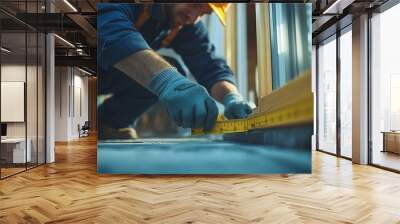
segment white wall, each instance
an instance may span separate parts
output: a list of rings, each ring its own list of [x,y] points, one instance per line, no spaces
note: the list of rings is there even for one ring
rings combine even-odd
[[[7,65],[2,65],[1,68],[1,81],[12,81],[25,82],[25,77],[26,73],[25,69],[25,64],[23,65],[14,64],[11,64]],[[10,137],[25,137],[25,123],[23,122],[19,122],[15,123],[8,123],[7,126],[7,136]],[[7,108],[1,108],[1,110],[5,110]]]
[[[36,67],[32,66],[27,66],[27,68],[23,65],[17,64],[6,64],[1,66],[1,81],[8,82],[15,82],[13,81],[22,82],[26,82],[25,78],[26,74],[26,69],[28,76],[32,74],[36,75]],[[25,137],[25,122],[12,122],[7,124],[7,137]],[[28,88],[28,92],[27,91],[28,100],[27,98],[28,103],[34,101],[31,99],[32,97],[36,98],[36,89]],[[36,121],[36,114],[27,113],[28,122]],[[30,79],[30,83],[36,85],[36,81],[34,84]],[[1,110],[5,110],[8,108],[1,108]],[[32,125],[28,125],[28,128],[34,126]],[[36,103],[35,105],[30,105],[36,107]],[[29,138],[29,132],[28,135]]]
[[[74,108],[72,108],[72,117],[71,124],[72,128],[71,133],[72,137],[75,138],[79,137],[78,128],[77,129],[78,124],[83,125],[85,121],[88,121],[88,108],[89,104],[88,99],[88,78],[87,76],[83,77],[79,71],[78,76],[76,73],[77,70],[75,70],[74,81],[73,83],[74,87],[73,97],[74,101]]]
[[[69,90],[70,78],[69,71],[67,67],[56,67],[55,70],[55,141],[68,141],[69,126],[68,121],[70,115],[69,114]]]
[[[1,81],[18,81],[25,82],[25,65],[20,65],[16,64],[10,65],[2,65],[1,68]],[[15,123],[7,123],[7,137],[25,137],[25,123],[23,122],[19,122]],[[7,109],[5,108],[1,108],[1,110]]]
[[[81,72],[75,68],[67,67],[56,67],[56,75],[55,108],[55,124],[56,126],[55,141],[68,141],[79,138],[78,125],[83,125],[85,121],[88,121],[88,78]]]
[[[22,109],[24,114],[26,111],[26,121],[20,122],[7,122],[7,138],[25,138],[25,134],[29,140],[30,146],[32,153],[32,161],[35,162],[37,157],[40,163],[44,163],[44,152],[45,148],[44,135],[45,134],[44,127],[45,123],[44,116],[44,80],[43,81],[44,76],[41,65],[37,67],[35,66],[15,63],[13,64],[3,64],[1,67],[1,82],[24,82],[26,85],[26,105]],[[10,108],[3,108],[0,110],[10,110]],[[36,153],[40,153],[38,157]],[[7,97],[6,95],[1,97]]]

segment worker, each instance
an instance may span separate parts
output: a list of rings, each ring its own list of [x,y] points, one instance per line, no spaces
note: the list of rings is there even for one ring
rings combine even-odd
[[[98,5],[98,43],[99,95],[110,95],[99,107],[99,139],[131,139],[138,138],[133,128],[134,122],[153,105],[160,102],[166,106],[170,118],[179,126],[186,128],[202,128],[206,130],[212,129],[215,125],[218,114],[218,109],[215,99],[225,106],[224,116],[229,119],[244,118],[252,112],[251,108],[238,91],[232,72],[224,59],[216,56],[214,45],[210,42],[207,29],[200,19],[205,14],[215,13],[223,24],[226,24],[225,13],[230,3],[198,3],[154,4],[119,4],[105,3]],[[179,55],[186,66],[197,82],[188,79],[181,64],[176,60],[160,56],[156,51],[161,48],[171,48]]]

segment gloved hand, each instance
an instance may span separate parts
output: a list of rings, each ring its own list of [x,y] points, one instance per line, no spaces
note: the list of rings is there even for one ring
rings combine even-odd
[[[151,81],[149,87],[153,92],[159,96],[159,100],[163,103],[166,104],[170,118],[174,120],[178,126],[181,126],[187,128],[202,128],[206,131],[212,129],[215,125],[218,113],[218,108],[215,102],[207,92],[205,88],[189,80],[183,76],[174,68],[169,68],[154,77]]]
[[[247,117],[252,111],[252,109],[249,104],[249,103],[245,102],[240,94],[236,93],[229,93],[224,96],[223,103],[225,107],[225,109],[224,116],[228,119],[238,119]]]

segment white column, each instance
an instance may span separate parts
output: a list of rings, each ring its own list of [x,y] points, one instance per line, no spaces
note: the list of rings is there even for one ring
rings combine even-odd
[[[47,68],[46,75],[47,73],[46,80],[46,87],[47,85],[46,94],[46,101],[47,105],[46,110],[46,141],[47,145],[46,152],[46,163],[51,163],[55,161],[55,150],[54,146],[55,126],[55,51],[54,34],[47,34],[46,40],[47,50],[46,55],[47,65],[46,70]]]
[[[55,161],[55,147],[54,143],[55,127],[55,45],[54,34],[50,33],[46,35],[46,97],[46,163],[51,163]],[[47,1],[46,7],[48,12],[54,12],[54,7],[51,1]]]
[[[353,54],[352,59],[353,64],[352,69],[353,76],[352,83],[352,96],[353,94],[352,104],[352,159],[354,163],[363,164],[368,164],[368,15],[361,15],[361,16],[353,20],[352,29],[353,32],[352,37]]]

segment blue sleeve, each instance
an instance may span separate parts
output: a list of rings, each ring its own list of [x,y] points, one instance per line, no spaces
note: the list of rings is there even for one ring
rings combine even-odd
[[[195,24],[190,26],[185,26],[174,39],[170,46],[180,55],[187,66],[198,82],[205,87],[210,92],[211,88],[216,82],[224,80],[236,85],[232,72],[224,59],[215,55],[215,46],[210,42],[208,32],[202,21],[200,21]]]
[[[130,55],[140,50],[149,49],[148,45],[141,34],[134,28],[134,22],[138,16],[137,7],[131,4],[118,4],[102,3],[97,5],[98,6],[97,29],[98,51],[99,65],[102,69],[107,70],[118,62]]]

